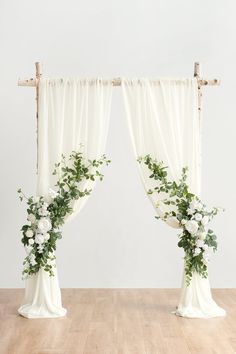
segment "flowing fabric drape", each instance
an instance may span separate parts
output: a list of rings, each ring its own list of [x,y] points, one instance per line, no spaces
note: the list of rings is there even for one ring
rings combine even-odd
[[[60,161],[62,153],[67,156],[73,151],[82,151],[85,158],[97,159],[104,153],[109,122],[112,92],[112,84],[111,80],[96,79],[92,80],[68,79],[41,79],[39,86],[39,111],[38,134],[38,166],[37,195],[43,195],[47,200],[49,188],[53,188],[56,182],[55,178],[52,174],[55,163]],[[26,288],[24,302],[18,311],[22,315],[29,318],[52,317],[60,317],[66,315],[66,310],[62,307],[60,290],[57,275],[57,270],[55,269],[55,276],[51,277],[44,270],[40,270],[37,275],[35,275],[26,280]],[[83,197],[74,203],[73,208],[73,214],[67,218],[67,221],[77,215],[85,203],[88,197]],[[93,188],[95,182],[88,180],[81,185],[81,189],[89,189]]]
[[[149,154],[159,161],[163,161],[169,168],[170,178],[174,180],[179,179],[183,167],[188,166],[189,170],[188,179],[188,183],[192,192],[200,197],[201,179],[201,163],[200,159],[201,153],[200,125],[198,113],[198,91],[196,79],[162,79],[157,81],[153,81],[146,79],[136,79],[132,80],[122,79],[123,94],[130,133],[136,158]],[[219,307],[212,298],[208,279],[203,279],[196,274],[193,274],[193,278],[189,286],[186,285],[184,273],[180,300],[176,314],[187,317],[208,317],[221,316],[225,314],[224,310]],[[150,173],[146,167],[141,164],[139,170],[144,187],[147,191],[155,185],[155,181],[149,178]],[[157,200],[154,200],[153,195],[149,195],[151,201],[160,216],[165,210],[160,207],[156,209]],[[170,226],[178,228],[179,224],[175,218],[170,218],[167,222]]]

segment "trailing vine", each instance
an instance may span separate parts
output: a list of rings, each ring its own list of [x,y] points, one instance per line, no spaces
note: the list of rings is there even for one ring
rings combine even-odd
[[[65,222],[65,218],[73,212],[73,202],[90,194],[92,190],[88,189],[82,187],[83,182],[87,180],[94,181],[97,179],[102,180],[104,176],[100,173],[100,168],[103,164],[108,165],[110,162],[104,154],[100,159],[88,160],[84,159],[82,152],[73,151],[67,159],[63,154],[60,162],[56,163],[53,173],[58,178],[54,189],[49,189],[47,196],[31,197],[25,196],[21,189],[17,190],[21,201],[25,198],[27,206],[27,217],[28,223],[22,226],[22,241],[27,255],[24,260],[23,279],[37,273],[40,269],[44,269],[52,277],[54,274],[53,270],[55,266],[55,253],[57,240],[62,238],[62,233],[61,228]]]
[[[173,181],[168,179],[168,168],[162,163],[148,155],[138,159],[138,163],[144,163],[150,171],[150,178],[156,180],[156,186],[152,189],[148,190],[148,194],[155,194],[157,200],[156,204],[157,212],[160,208],[165,211],[155,218],[168,222],[172,220],[183,230],[179,235],[178,246],[184,250],[185,270],[187,286],[189,285],[192,278],[193,273],[196,272],[204,278],[208,276],[207,266],[210,259],[210,248],[215,252],[217,249],[217,239],[212,229],[208,228],[208,224],[219,211],[221,209],[214,207],[208,210],[206,206],[195,194],[191,193],[187,184],[187,177],[188,167],[182,168],[182,175],[178,181]]]

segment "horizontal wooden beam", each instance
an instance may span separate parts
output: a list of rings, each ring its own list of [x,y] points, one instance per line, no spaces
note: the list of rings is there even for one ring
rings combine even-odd
[[[18,82],[18,86],[25,86],[32,87],[36,87],[38,84],[39,79],[34,78],[31,78],[27,79],[19,79]],[[220,85],[220,80],[218,79],[200,79],[199,77],[198,81],[198,85],[201,86],[216,86]],[[113,86],[121,86],[122,80],[121,78],[114,78],[112,81]],[[154,78],[153,82],[158,82],[159,80],[157,79],[156,81]]]

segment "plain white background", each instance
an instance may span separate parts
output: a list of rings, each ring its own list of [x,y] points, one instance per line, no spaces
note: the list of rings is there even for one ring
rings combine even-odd
[[[193,62],[199,60],[202,64],[205,78],[219,77],[222,81],[221,87],[207,87],[203,89],[203,132],[202,165],[203,199],[210,205],[224,206],[227,210],[215,220],[214,227],[219,239],[219,252],[212,257],[209,273],[212,287],[235,287],[236,251],[235,226],[235,152],[236,108],[235,69],[236,55],[235,44],[236,26],[235,17],[236,1],[202,0],[197,1],[183,0],[178,1],[164,0],[108,0],[92,1],[70,0],[64,1],[0,0],[0,58],[1,78],[0,82],[1,142],[1,177],[0,210],[1,226],[0,267],[0,287],[22,287],[21,268],[24,252],[21,242],[20,226],[25,222],[25,205],[21,205],[17,198],[16,190],[21,186],[27,194],[34,194],[36,177],[35,172],[36,158],[35,89],[16,86],[18,76],[25,77],[34,75],[34,62],[38,60],[44,62],[44,77],[74,76],[83,77],[115,77],[119,76],[136,77],[150,77],[167,76],[184,77],[193,75]],[[112,160],[112,164],[105,172],[105,181],[97,186],[85,207],[77,218],[64,227],[64,237],[58,244],[58,264],[61,287],[179,287],[182,275],[182,251],[178,249],[176,231],[154,219],[154,210],[146,196],[139,178],[129,136],[120,87],[114,88],[110,128],[106,153]]]

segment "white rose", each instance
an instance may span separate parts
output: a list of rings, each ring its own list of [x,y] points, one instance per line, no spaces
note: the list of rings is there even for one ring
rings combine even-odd
[[[204,232],[201,232],[197,235],[200,240],[204,240],[206,237],[207,233],[203,231]]]
[[[46,218],[44,217],[40,219],[38,223],[38,228],[40,233],[47,233],[51,228],[52,227],[50,219],[48,218]]]
[[[197,240],[196,244],[198,248],[203,248],[204,246],[204,241],[202,240]]]
[[[49,187],[49,192],[48,192],[50,197],[53,199],[57,197],[58,195],[58,193],[52,189],[50,188]]]
[[[206,226],[207,225],[209,221],[209,217],[208,216],[204,216],[201,221],[202,225]]]
[[[196,256],[200,254],[201,253],[201,249],[200,248],[196,248],[194,251],[194,256]]]
[[[182,225],[184,225],[188,222],[187,221],[186,219],[182,219],[181,222]]]
[[[47,216],[49,213],[47,209],[42,207],[38,209],[38,212],[40,216]]]
[[[206,244],[204,244],[203,247],[204,251],[207,251],[209,248],[210,247]]]
[[[33,237],[34,233],[31,229],[28,229],[25,234],[27,238],[28,237],[29,238]]]
[[[196,233],[198,229],[198,223],[194,220],[189,220],[185,225],[186,230],[190,233],[192,234],[196,234]]]
[[[28,241],[29,244],[32,245],[34,244],[34,241],[31,237]]]
[[[200,202],[199,202],[196,209],[199,211],[201,211],[203,208],[203,204]]]
[[[202,219],[202,215],[200,213],[196,213],[194,216],[194,217],[196,221],[201,221]]]
[[[28,215],[27,220],[31,222],[32,224],[35,223],[36,219],[35,215],[31,213],[29,214]]]
[[[40,244],[42,244],[44,241],[44,235],[42,234],[36,234],[35,241],[35,243]]]
[[[190,208],[188,208],[187,211],[188,215],[190,215],[194,214],[194,209]]]

